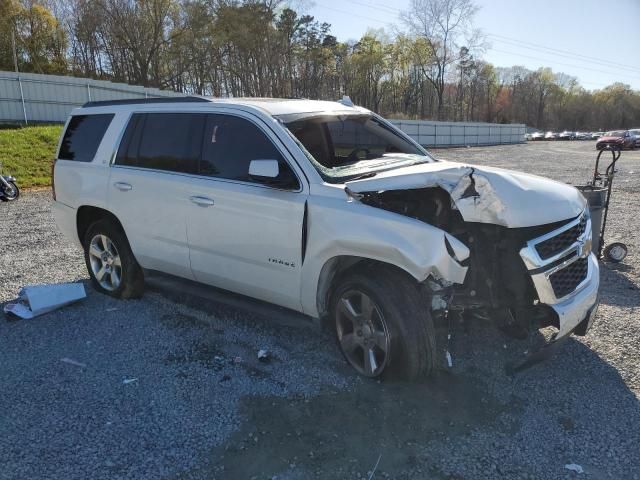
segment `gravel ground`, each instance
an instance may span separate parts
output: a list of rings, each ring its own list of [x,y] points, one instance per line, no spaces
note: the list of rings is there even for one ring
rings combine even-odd
[[[0,322],[0,479],[205,478],[353,479],[368,478],[379,458],[374,478],[438,478],[461,479],[506,478],[559,479],[577,477],[564,464],[581,464],[585,478],[640,478],[640,377],[639,373],[640,227],[636,206],[640,205],[640,152],[624,152],[617,175],[610,220],[610,237],[629,244],[630,254],[622,265],[603,265],[600,315],[589,336],[569,339],[554,358],[512,378],[504,374],[504,362],[518,358],[541,342],[547,331],[523,341],[509,339],[479,323],[455,330],[452,347],[455,367],[419,385],[368,382],[350,374],[330,336],[303,325],[294,329],[275,318],[268,322],[241,311],[203,312],[175,303],[154,292],[136,301],[118,301],[93,292],[86,282],[88,299],[31,321]],[[81,254],[57,232],[50,214],[48,192],[28,192],[14,204],[0,204],[0,303],[14,299],[20,286],[33,283],[88,280]],[[595,155],[593,142],[543,142],[525,145],[435,151],[436,157],[522,170],[580,184],[590,176]],[[256,351],[264,347],[272,353],[269,363],[257,362]],[[86,366],[64,363],[66,357]]]

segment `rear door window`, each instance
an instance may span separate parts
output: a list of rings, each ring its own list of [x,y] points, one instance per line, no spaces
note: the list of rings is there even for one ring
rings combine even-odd
[[[134,114],[129,123],[116,159],[116,164],[174,172],[196,174],[198,170],[198,162],[200,155],[200,148],[205,118],[205,114],[173,113],[150,113],[146,114]]]
[[[107,129],[112,121],[114,114],[97,114],[95,115],[76,115],[71,117],[61,143],[58,158],[62,160],[68,160],[84,162],[91,162],[94,157]]]
[[[279,161],[280,180],[292,181],[292,186],[298,183],[295,175],[279,150],[262,130],[250,121],[236,116],[217,114],[207,114],[206,126],[204,131],[200,169],[200,175],[250,182],[253,180],[249,176],[249,165],[252,160],[264,159],[275,160]]]

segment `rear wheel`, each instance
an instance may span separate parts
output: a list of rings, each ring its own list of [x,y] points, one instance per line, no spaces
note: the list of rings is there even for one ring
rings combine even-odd
[[[425,294],[413,279],[403,272],[390,268],[354,272],[339,279],[333,295],[331,304],[338,344],[346,360],[360,374],[369,377],[399,378],[413,380],[428,376],[434,366],[435,334]]]
[[[133,298],[141,296],[144,290],[144,275],[132,252],[125,234],[117,223],[108,219],[102,219],[91,225],[87,230],[83,244],[85,252],[85,262],[94,287],[101,292],[119,298]]]

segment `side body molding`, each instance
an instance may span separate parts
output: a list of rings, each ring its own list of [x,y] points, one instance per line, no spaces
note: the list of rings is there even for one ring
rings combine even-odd
[[[468,268],[459,263],[467,259],[470,252],[464,244],[442,230],[418,220],[342,198],[311,196],[308,201],[308,233],[306,257],[303,269],[301,288],[301,300],[304,313],[315,317],[319,316],[320,310],[317,299],[317,293],[323,266],[332,259],[341,256],[349,256],[371,259],[391,264],[406,271],[420,283],[431,276],[452,283],[463,283]],[[445,240],[449,242],[456,259],[449,254]]]

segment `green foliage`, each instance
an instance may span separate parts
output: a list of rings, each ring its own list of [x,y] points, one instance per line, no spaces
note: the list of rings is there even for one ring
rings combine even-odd
[[[58,21],[45,6],[37,2],[20,2],[16,0],[0,0],[0,70],[14,70],[14,60],[13,55],[14,43],[19,70],[23,71],[50,74],[67,73],[67,62],[66,55],[67,39],[66,34]]]
[[[4,128],[0,130],[0,160],[3,166],[3,173],[15,176],[21,188],[40,186],[49,186],[51,182],[51,165],[55,156],[55,151],[62,128],[59,124],[51,126],[35,126]]]

